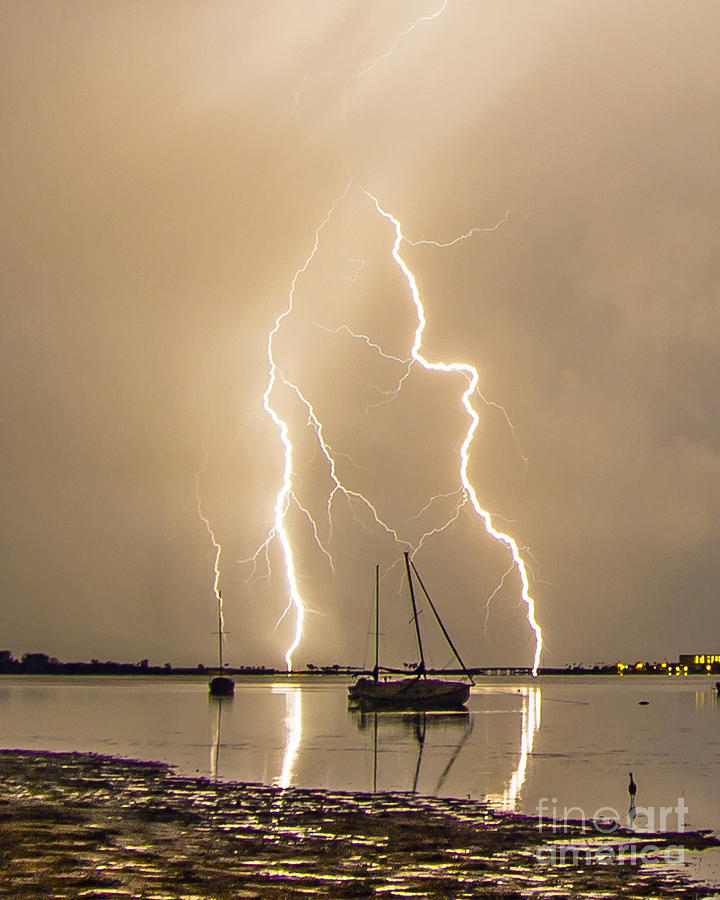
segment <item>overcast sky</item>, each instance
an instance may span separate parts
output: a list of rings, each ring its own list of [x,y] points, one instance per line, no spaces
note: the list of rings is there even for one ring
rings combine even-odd
[[[459,451],[469,422],[460,404],[463,377],[412,369],[394,401],[377,406],[404,373],[418,320],[406,280],[391,255],[395,233],[365,193],[374,194],[412,241],[446,242],[481,228],[453,247],[406,243],[399,249],[414,274],[426,309],[423,353],[432,361],[465,362],[478,367],[482,395],[469,472],[482,504],[523,548],[544,637],[543,663],[675,657],[679,652],[720,652],[720,10],[715,0],[449,0],[439,15],[440,2],[0,2],[2,173],[2,584],[0,586],[0,646],[62,657],[192,663],[213,661],[216,608],[213,593],[214,546],[196,510],[199,497],[219,543],[230,663],[281,665],[295,626],[294,613],[275,626],[289,599],[283,554],[276,538],[254,567],[244,562],[264,543],[272,526],[284,463],[280,433],[262,407],[268,381],[267,335],[286,307],[295,274],[294,311],[283,320],[273,345],[277,365],[312,404],[336,458],[337,476],[353,492],[363,493],[400,541],[373,523],[361,501],[336,494],[326,515],[332,482],[306,409],[279,381],[270,398],[287,424],[294,451],[293,498],[285,519],[308,612],[295,663],[363,663],[376,562],[383,566],[383,656],[388,664],[413,659],[408,607],[397,564],[404,549],[453,517],[457,495],[440,499],[416,519],[431,496],[452,494],[459,486]],[[467,506],[447,529],[428,539],[414,559],[467,664],[530,663],[535,649],[510,559]],[[423,615],[432,663],[443,665],[450,656],[431,635],[431,614]],[[364,334],[384,355],[339,326]]]

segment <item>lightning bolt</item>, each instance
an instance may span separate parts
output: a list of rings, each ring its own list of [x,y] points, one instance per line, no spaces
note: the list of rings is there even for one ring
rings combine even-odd
[[[367,335],[357,333],[343,323],[336,328],[330,328],[317,322],[316,326],[327,332],[337,334],[343,332],[347,333],[353,339],[365,343],[367,347],[371,349],[382,359],[400,364],[403,368],[404,372],[397,381],[394,388],[386,390],[376,386],[377,393],[383,395],[384,399],[376,403],[368,403],[365,408],[365,414],[372,408],[378,408],[390,402],[396,398],[410,374],[413,362],[412,358],[403,359],[387,353]]]
[[[499,583],[487,599],[486,604],[485,616],[483,624],[483,632],[487,637],[487,631],[489,620],[492,601],[503,588],[507,577],[514,571],[514,564],[513,562],[503,575]]]
[[[444,0],[441,6],[434,12],[426,16],[422,16],[417,18],[405,29],[397,35],[390,46],[385,52],[364,64],[351,78],[359,78],[367,74],[387,58],[390,57],[402,39],[412,33],[420,24],[431,21],[439,17],[445,10],[447,6],[448,0]]]
[[[443,14],[450,0],[444,0],[439,8],[427,15],[418,17],[396,35],[387,49],[383,52],[361,64],[359,68],[351,75],[345,79],[339,94],[341,107],[342,120],[345,121],[347,117],[347,100],[346,95],[352,82],[367,75],[392,55],[403,39],[415,31],[421,24],[433,21]],[[331,78],[337,75],[337,71],[327,70],[310,75],[303,76],[294,93],[291,109],[294,116],[299,115],[301,98],[306,88],[311,82],[325,78]]]
[[[495,528],[490,513],[482,507],[468,473],[470,449],[479,423],[479,416],[472,404],[472,398],[478,389],[479,375],[477,369],[468,363],[456,362],[431,362],[422,353],[422,341],[427,322],[425,312],[416,279],[400,252],[400,247],[405,239],[399,220],[381,207],[379,200],[373,195],[366,191],[366,195],[374,204],[379,214],[393,225],[395,233],[392,256],[405,277],[417,314],[417,325],[411,352],[412,358],[427,370],[448,374],[460,374],[465,378],[467,386],[460,399],[469,419],[468,429],[460,449],[460,461],[459,474],[465,497],[471,504],[476,514],[483,522],[487,533],[493,538],[506,546],[510,552],[521,582],[521,597],[527,608],[527,619],[535,638],[535,651],[532,672],[536,677],[542,649],[542,633],[535,617],[535,602],[530,593],[530,586],[526,565],[515,540],[510,535]]]
[[[506,224],[514,210],[507,210],[503,217],[494,225],[485,227],[475,226],[462,234],[446,242],[439,242],[434,240],[422,239],[413,241],[407,238],[402,238],[405,242],[414,247],[423,246],[431,246],[442,249],[449,248],[454,246],[478,234],[495,232]]]
[[[222,552],[222,547],[216,536],[213,528],[203,509],[200,486],[201,477],[207,466],[209,454],[205,451],[202,465],[196,475],[196,507],[198,516],[205,527],[215,552],[213,568],[214,573],[213,590],[218,605],[220,641],[224,639],[224,615],[222,595],[219,587],[220,575],[220,560]]]

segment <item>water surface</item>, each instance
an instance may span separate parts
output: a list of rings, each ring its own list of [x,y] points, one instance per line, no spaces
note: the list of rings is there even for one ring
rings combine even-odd
[[[433,795],[485,799],[506,809],[558,818],[628,813],[627,774],[632,770],[638,785],[639,826],[666,807],[665,827],[677,825],[677,807],[685,804],[684,826],[720,828],[720,711],[712,680],[702,678],[618,677],[548,677],[537,679],[483,679],[472,691],[466,714],[361,714],[347,710],[346,679],[238,678],[234,698],[210,699],[203,679],[174,677],[82,677],[2,676],[0,680],[1,746],[8,748],[88,751],[172,763],[179,773],[279,785],[354,790],[401,790]]]

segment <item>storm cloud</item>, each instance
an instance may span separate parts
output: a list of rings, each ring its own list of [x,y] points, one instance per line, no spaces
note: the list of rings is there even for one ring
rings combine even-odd
[[[346,484],[367,496],[411,544],[431,519],[412,520],[430,497],[457,490],[457,454],[468,423],[458,402],[463,378],[414,371],[394,402],[377,406],[403,369],[338,328],[345,324],[400,359],[408,357],[416,322],[407,286],[390,256],[394,235],[365,192],[400,220],[409,240],[447,242],[475,227],[485,230],[451,247],[405,244],[403,254],[416,275],[428,317],[423,347],[428,358],[476,364],[481,376],[480,427],[472,447],[470,472],[482,502],[526,549],[549,664],[718,652],[720,565],[717,548],[720,507],[720,62],[720,15],[714,2],[478,2],[451,0],[435,19],[440,4],[353,2],[0,3],[3,204],[2,229],[2,646],[60,656],[208,662],[214,649],[213,549],[196,509],[196,481],[219,541],[230,663],[282,665],[293,615],[274,628],[288,601],[278,545],[246,564],[269,533],[284,463],[279,435],[261,405],[268,377],[267,336],[330,208],[337,201],[275,344],[281,370],[315,402]],[[296,663],[363,662],[375,564],[388,569],[402,551],[357,502],[334,499],[332,529],[325,512],[330,480],[305,412],[289,392],[278,390],[276,402],[292,425],[297,493],[335,559],[334,573],[298,506],[287,515],[309,615]],[[514,576],[485,608],[510,562],[466,509],[456,523],[424,544],[416,562],[469,664],[530,663],[534,646]],[[413,654],[399,567],[384,582],[388,610],[382,652],[397,662]],[[433,511],[447,519],[453,502],[440,500]],[[445,651],[430,644],[435,664],[446,663]]]

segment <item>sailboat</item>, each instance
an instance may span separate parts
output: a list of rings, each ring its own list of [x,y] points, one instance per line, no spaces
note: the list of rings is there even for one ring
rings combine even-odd
[[[413,677],[384,681],[380,681],[379,650],[379,566],[376,566],[375,591],[375,664],[371,678],[361,677],[348,688],[349,703],[364,709],[457,709],[463,707],[469,698],[470,688],[467,683],[427,677],[413,581],[413,571],[449,645],[470,683],[474,683],[459,655],[406,550],[404,556],[417,643],[420,660]]]
[[[218,590],[218,670],[219,674],[211,678],[209,685],[209,694],[215,696],[226,696],[234,694],[235,683],[232,678],[222,674],[224,670],[223,657],[223,636],[222,605],[221,595]]]

